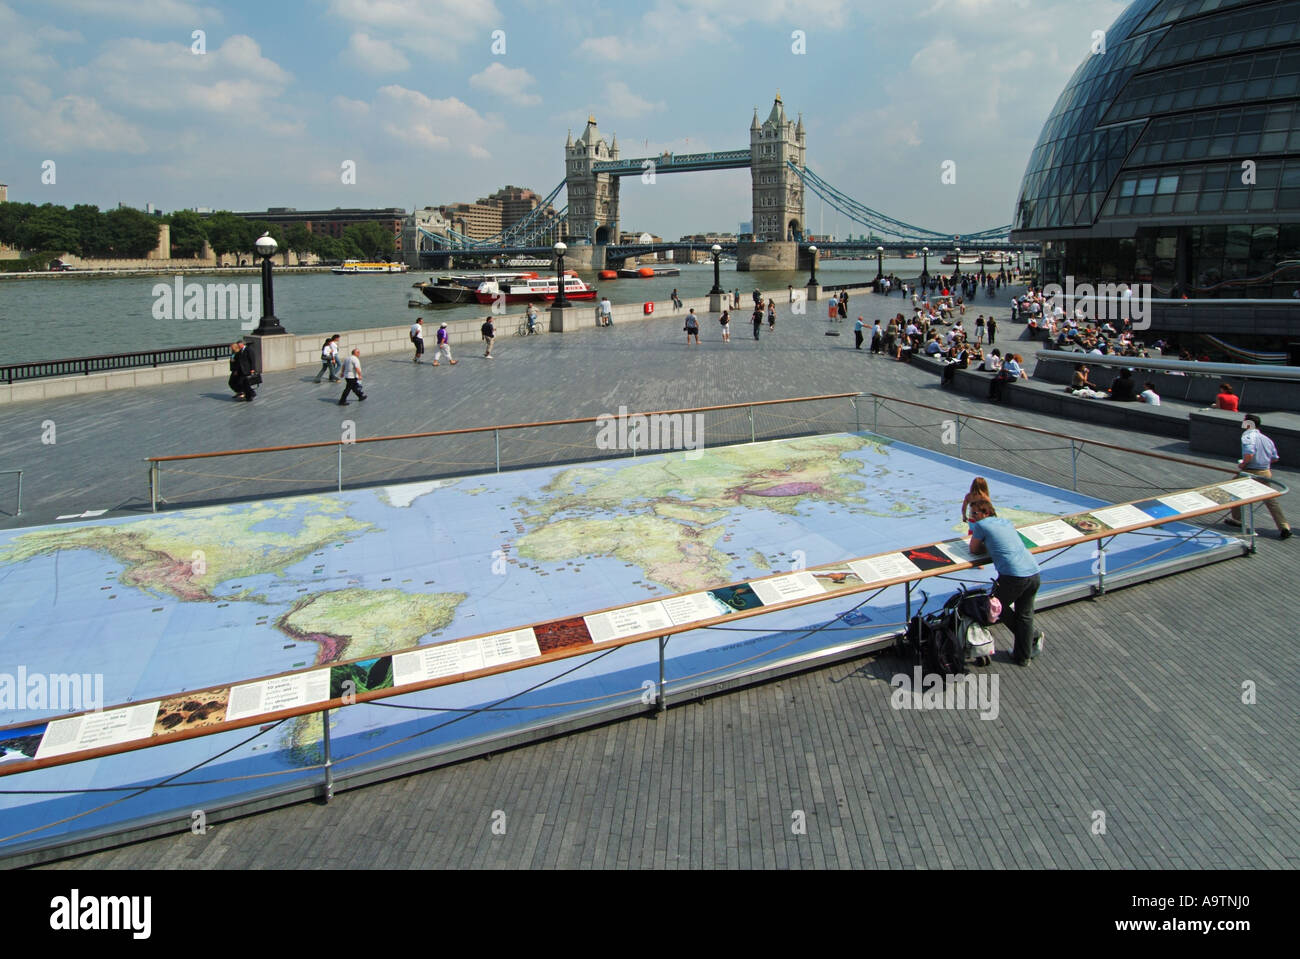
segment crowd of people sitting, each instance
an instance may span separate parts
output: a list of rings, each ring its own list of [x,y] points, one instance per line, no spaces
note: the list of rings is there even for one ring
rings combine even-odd
[[[1121,301],[1117,310],[1125,319],[1117,320],[1118,326],[1107,318],[1099,324],[1089,318],[1087,310],[1082,304],[1070,315],[1055,296],[1046,296],[1042,290],[1032,289],[1011,301],[1011,320],[1026,322],[1031,338],[1041,333],[1045,341],[1059,350],[1074,350],[1097,355],[1115,355],[1146,359],[1151,355],[1149,349],[1135,338],[1130,312]]]

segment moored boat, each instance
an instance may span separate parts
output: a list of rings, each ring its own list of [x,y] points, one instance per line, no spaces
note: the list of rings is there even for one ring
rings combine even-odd
[[[497,273],[481,273],[454,275],[446,275],[431,279],[428,283],[416,284],[430,302],[437,304],[452,304],[476,302],[476,294],[479,287],[487,281],[508,282],[538,277],[536,272],[501,272]]]
[[[339,275],[378,274],[402,274],[407,272],[408,268],[405,263],[394,263],[378,261],[345,260],[343,264],[332,268],[332,273]]]
[[[617,277],[622,278],[647,278],[680,276],[680,269],[675,267],[640,267],[638,268],[624,268],[617,271]]]
[[[534,301],[553,301],[559,292],[555,276],[539,278],[532,278],[501,282],[493,280],[486,281],[477,288],[476,299],[481,304],[492,304],[497,302],[514,303]],[[575,275],[566,275],[564,290],[566,298],[573,300],[594,300],[597,290]]]

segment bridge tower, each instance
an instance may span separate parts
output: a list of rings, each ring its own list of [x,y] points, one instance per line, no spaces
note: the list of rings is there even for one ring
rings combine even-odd
[[[568,228],[571,238],[588,239],[594,247],[617,243],[619,238],[619,179],[607,173],[597,174],[593,171],[594,163],[620,159],[616,135],[610,143],[598,132],[595,116],[589,116],[586,128],[575,144],[570,133],[566,140],[566,185],[568,200]]]
[[[786,118],[781,97],[778,91],[768,117],[760,126],[756,108],[750,130],[754,238],[756,242],[777,243],[801,241],[806,233],[803,179],[787,166],[787,160],[801,170],[805,168],[806,138],[801,114],[796,124]]]

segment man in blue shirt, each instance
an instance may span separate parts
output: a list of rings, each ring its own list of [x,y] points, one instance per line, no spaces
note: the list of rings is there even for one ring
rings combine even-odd
[[[1272,440],[1260,431],[1261,423],[1260,417],[1255,414],[1245,414],[1241,424],[1241,457],[1237,465],[1241,471],[1267,483],[1272,477],[1272,465],[1278,461],[1278,451]],[[1277,499],[1264,500],[1264,504],[1278,528],[1280,538],[1284,540],[1290,537],[1292,532]],[[1241,509],[1235,506],[1230,512],[1230,518],[1225,521],[1228,525],[1240,528],[1241,522]]]
[[[976,497],[968,506],[971,534],[970,547],[973,554],[988,553],[998,574],[992,594],[1002,603],[1002,620],[1013,633],[1015,640],[1013,658],[1018,665],[1024,666],[1041,651],[1044,633],[1034,628],[1034,603],[1040,583],[1039,569],[1036,561],[1021,540],[1013,524],[997,516],[992,504],[986,497]]]

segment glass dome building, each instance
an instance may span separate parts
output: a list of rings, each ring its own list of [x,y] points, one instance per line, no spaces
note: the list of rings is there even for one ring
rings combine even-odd
[[[1158,296],[1257,298],[1292,297],[1300,287],[1300,0],[1136,0],[1105,33],[1104,43],[1079,66],[1049,115],[1029,160],[1014,213],[1011,239],[1042,243],[1041,269],[1045,281],[1150,282]]]

